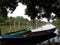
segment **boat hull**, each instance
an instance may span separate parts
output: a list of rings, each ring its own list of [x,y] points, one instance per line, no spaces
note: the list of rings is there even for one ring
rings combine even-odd
[[[7,43],[5,44],[10,43],[15,43],[13,44],[17,43],[22,45],[25,44],[23,45],[27,44],[26,45],[32,44],[36,44],[41,42],[47,40],[56,36],[56,34],[52,33],[47,33],[43,35],[36,35],[29,37],[31,36],[24,38],[7,38],[9,39],[3,38],[2,41],[3,42]]]
[[[52,28],[54,29],[45,30],[43,31],[52,32],[54,33],[55,32],[57,28]]]

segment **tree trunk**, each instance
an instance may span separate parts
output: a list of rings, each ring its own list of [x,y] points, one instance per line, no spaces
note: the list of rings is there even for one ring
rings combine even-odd
[[[15,19],[14,22],[14,32],[16,30],[15,25]]]

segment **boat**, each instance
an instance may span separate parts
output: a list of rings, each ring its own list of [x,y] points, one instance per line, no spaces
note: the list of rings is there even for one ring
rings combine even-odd
[[[51,24],[46,24],[46,25],[39,28],[33,29],[29,28],[28,30],[26,29],[21,30],[19,31],[7,33],[3,35],[0,36],[0,38],[18,38],[31,37],[37,35],[44,35],[50,33],[54,33],[55,32],[57,28]],[[47,27],[48,27],[48,28],[47,29]]]
[[[16,42],[22,45],[24,44],[28,44],[27,45],[36,43],[41,42],[47,40],[56,36],[57,35],[53,32],[57,29],[55,28],[51,29],[42,31],[38,31],[32,32],[31,30],[27,31],[25,29],[20,31],[8,33],[4,35],[2,35],[0,36],[3,42],[7,42],[7,43],[11,42],[15,43],[13,42]]]
[[[1,42],[2,40],[2,44],[3,44],[10,45],[8,44],[13,45],[11,44],[15,45],[19,44],[20,45],[35,45],[39,43],[47,40],[52,38],[56,36],[56,34],[54,33],[47,33],[40,35],[36,35],[27,37],[21,38],[4,38],[0,40]]]
[[[40,27],[41,28],[31,29],[32,32],[43,31],[55,32],[57,28],[57,27],[51,24],[47,24]]]
[[[0,36],[2,38],[24,38],[31,37],[35,37],[39,35],[41,36],[44,35],[51,33],[52,33],[57,29],[55,28],[47,30],[42,31],[44,30],[40,31],[38,31],[34,30],[36,31],[28,30],[30,31],[23,30],[15,32],[8,33]]]

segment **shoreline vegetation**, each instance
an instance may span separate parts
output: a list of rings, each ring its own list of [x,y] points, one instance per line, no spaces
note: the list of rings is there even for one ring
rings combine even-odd
[[[33,27],[31,28],[35,29],[42,26],[46,24],[45,22],[37,21],[37,19],[35,23],[32,23],[32,21],[28,21],[28,20],[23,18],[22,16],[22,18],[20,17],[15,19],[13,18],[9,19],[10,21],[5,22],[7,23],[0,23],[0,30],[1,34],[10,33],[10,32],[14,32],[25,29],[28,30],[29,27]],[[60,17],[59,19],[53,22],[52,24],[56,26],[59,30],[59,34],[60,32]]]
[[[46,24],[42,22],[40,23],[38,22],[37,24],[39,25],[33,24],[35,23],[28,22],[28,24],[23,25],[25,24],[21,25],[16,24],[18,25],[14,24],[16,25],[12,24],[14,25],[7,25],[1,24],[0,27],[1,34],[6,34],[7,33],[19,31],[25,29],[25,30],[29,30],[30,27],[34,29],[35,29],[41,26],[42,25]]]
[[[24,29],[29,30],[30,27],[34,29],[39,28],[37,27],[42,27],[40,26],[47,24],[44,22],[40,22],[42,21],[35,20],[35,22],[31,21],[28,20],[23,18],[24,17],[19,17],[15,18],[11,17],[9,18],[3,22],[0,22],[0,34],[6,34],[7,33],[19,31]]]

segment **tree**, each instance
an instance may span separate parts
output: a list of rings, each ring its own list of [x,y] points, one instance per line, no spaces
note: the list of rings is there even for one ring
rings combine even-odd
[[[57,15],[57,17],[60,17],[60,0],[13,0],[11,1],[11,0],[0,0],[0,7],[1,9],[5,9],[3,11],[5,10],[6,13],[7,14],[8,11],[7,10],[8,7],[10,10],[12,10],[12,13],[15,10],[16,7],[18,2],[21,2],[23,4],[27,6],[26,13],[28,15],[31,17],[31,19],[35,19],[36,16],[38,16],[38,13],[41,13],[41,8],[43,8],[45,11],[44,17],[47,17],[49,20],[51,12],[55,13]],[[38,7],[36,8],[36,7]],[[6,16],[6,15],[5,15]]]
[[[4,18],[0,16],[0,23],[6,22],[5,21],[5,19]]]
[[[15,9],[17,5],[17,0],[0,0],[0,16],[1,16],[6,19],[7,17],[7,13],[8,13],[7,9],[9,8],[10,11],[11,9],[12,13]]]
[[[41,7],[45,10],[46,13],[45,13],[44,17],[50,18],[51,11],[52,12],[54,13],[58,16],[56,17],[60,17],[59,14],[60,16],[59,11],[60,13],[59,9],[60,11],[60,0],[20,0],[20,2],[21,2],[26,5],[27,5],[26,13],[34,19],[37,15],[37,14],[42,12],[40,12],[41,10],[40,11]],[[36,6],[40,8],[37,10]]]
[[[5,9],[0,7],[0,17],[4,19],[8,18],[7,17],[7,10]]]

